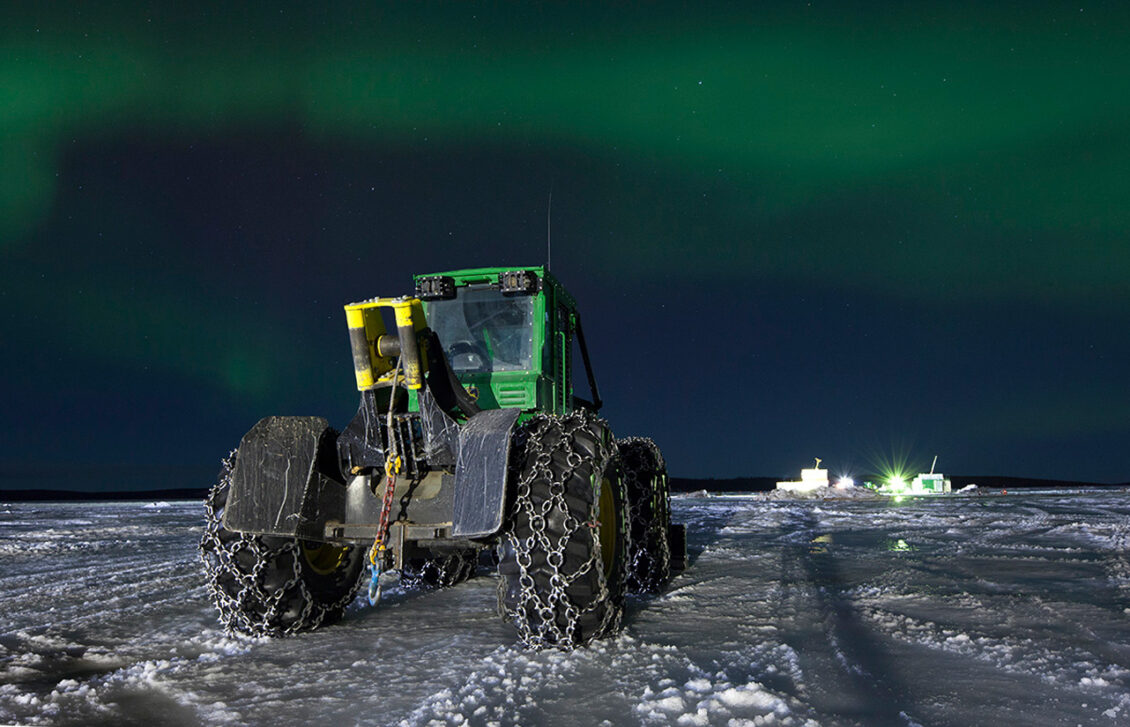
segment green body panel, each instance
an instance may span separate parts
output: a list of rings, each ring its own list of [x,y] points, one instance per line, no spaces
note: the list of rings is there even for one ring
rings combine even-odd
[[[485,373],[462,373],[458,375],[460,382],[476,396],[478,405],[484,409],[517,408],[523,411],[522,420],[540,412],[558,414],[570,413],[574,408],[573,397],[571,352],[574,332],[578,321],[575,298],[543,266],[479,268],[414,275],[414,283],[421,278],[440,275],[452,278],[457,287],[497,283],[500,273],[517,270],[530,271],[537,274],[541,289],[529,295],[533,300],[532,359],[530,369],[521,371],[500,371]],[[415,392],[411,392],[408,409],[415,412],[418,408]],[[429,303],[424,301],[425,319],[429,313]]]

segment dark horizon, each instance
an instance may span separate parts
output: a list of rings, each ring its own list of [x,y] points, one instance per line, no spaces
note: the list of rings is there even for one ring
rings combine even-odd
[[[62,475],[38,480],[42,485],[33,488],[28,485],[35,480],[22,474],[18,469],[0,467],[0,501],[20,502],[25,501],[108,500],[203,499],[214,483],[204,475],[204,468],[195,468],[171,479],[155,477],[152,468],[105,468],[90,480],[79,480]],[[1130,482],[1095,482],[1020,478],[1007,476],[947,474],[955,491],[969,484],[976,484],[984,490],[1007,488],[1028,489],[1113,488],[1130,488]],[[698,478],[670,477],[671,492],[688,493],[704,490],[711,492],[763,492],[773,490],[777,482],[792,476],[753,476],[726,478]],[[880,481],[882,475],[861,473],[859,480]]]
[[[259,418],[273,414],[319,415],[344,428],[357,404],[342,306],[354,300],[411,293],[411,274],[464,267],[540,264],[546,257],[547,200],[552,193],[553,272],[577,298],[607,417],[616,436],[651,435],[677,477],[742,477],[751,472],[793,474],[819,456],[834,474],[899,467],[960,472],[1111,483],[1130,480],[1130,464],[1118,456],[1130,441],[1130,186],[1130,7],[1117,3],[916,4],[875,12],[867,3],[657,4],[646,11],[600,5],[485,7],[463,4],[255,8],[127,2],[93,7],[6,7],[0,14],[0,158],[0,378],[0,467],[42,473],[45,462],[86,479],[99,467],[212,470]]]

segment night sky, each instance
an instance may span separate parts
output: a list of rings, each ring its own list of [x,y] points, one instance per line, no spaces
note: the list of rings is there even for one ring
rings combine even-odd
[[[618,436],[651,435],[677,477],[786,476],[821,457],[833,473],[874,471],[895,461],[954,473],[1125,482],[1130,475],[1130,17],[1126,3],[1070,3],[743,3],[611,9],[603,4],[284,6],[233,11],[224,3],[72,4],[0,11],[0,467],[9,472],[73,472],[72,488],[89,486],[82,473],[132,467],[154,473],[149,487],[205,485],[175,474],[213,468],[260,416],[317,413],[344,427],[358,403],[342,306],[356,299],[412,292],[411,274],[463,267],[541,264],[546,258],[547,205],[552,194],[552,269],[578,299],[607,417]],[[2,486],[37,487],[33,476]]]

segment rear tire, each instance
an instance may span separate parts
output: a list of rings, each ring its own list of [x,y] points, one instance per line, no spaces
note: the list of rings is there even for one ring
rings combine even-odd
[[[541,415],[530,422],[515,443],[515,486],[510,513],[510,527],[500,552],[499,606],[502,616],[516,625],[523,645],[536,650],[550,647],[568,651],[619,630],[622,616],[626,558],[629,535],[623,486],[617,467],[613,439],[604,422],[587,412],[580,411],[564,416]]]
[[[259,636],[281,636],[312,629],[338,621],[360,585],[364,562],[364,548],[336,546],[283,537],[253,535],[227,530],[221,523],[230,488],[230,478],[236,455],[234,451],[223,463],[219,479],[205,501],[206,527],[200,545],[209,594],[220,613],[220,620],[228,632]]]
[[[631,532],[631,546],[629,550],[627,572],[627,588],[634,593],[656,593],[670,580],[671,566],[671,554],[668,536],[670,523],[670,508],[666,467],[659,449],[651,439],[638,436],[617,440],[626,488]]]
[[[444,554],[438,554],[427,557],[419,557],[407,559],[401,571],[400,581],[403,586],[410,588],[445,588],[454,586],[473,577],[478,564],[478,550],[471,548]]]

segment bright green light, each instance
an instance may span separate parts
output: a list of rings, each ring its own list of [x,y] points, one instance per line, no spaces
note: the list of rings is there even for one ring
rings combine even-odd
[[[913,550],[913,549],[905,540],[900,538],[894,541],[888,541],[888,550],[895,552],[905,552]]]

